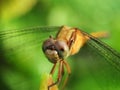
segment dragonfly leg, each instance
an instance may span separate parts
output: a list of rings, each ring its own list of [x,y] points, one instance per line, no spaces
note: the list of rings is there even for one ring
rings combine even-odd
[[[71,70],[69,64],[64,60],[63,64],[64,64],[67,70],[68,74],[68,75],[64,82],[62,89],[63,90],[66,84],[71,73]]]
[[[53,74],[55,70],[55,68],[57,63],[55,63],[50,72],[50,75],[54,75]]]
[[[57,84],[58,83],[59,83],[62,77],[62,74],[63,70],[62,72],[63,68],[63,60],[60,60],[59,64],[59,68],[58,72],[57,81],[52,84],[48,86],[48,90],[50,90],[50,88]],[[54,72],[54,66],[56,66],[55,64],[53,67],[53,70],[51,70],[51,73]]]

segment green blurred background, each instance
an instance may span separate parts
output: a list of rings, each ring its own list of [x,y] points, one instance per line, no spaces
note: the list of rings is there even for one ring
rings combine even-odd
[[[107,31],[110,33],[110,37],[104,40],[105,42],[118,51],[120,51],[119,35],[120,31],[120,0],[70,0],[68,1],[62,0],[12,0],[1,0],[0,3],[0,15],[1,19],[0,20],[0,30],[7,30],[18,29],[41,26],[58,26],[65,25],[73,27],[78,27],[83,29],[84,31],[89,32],[103,31]],[[25,54],[18,53],[20,54],[18,55],[14,54],[14,56],[10,56],[5,59],[7,61],[1,61],[1,84],[0,86],[1,90],[38,90],[40,86],[42,76],[44,73],[48,73],[51,70],[52,64],[50,64],[44,56],[43,53],[36,48],[35,50],[33,49],[29,53],[27,49],[25,53]],[[88,81],[88,79],[86,79],[87,82],[80,83],[81,79],[78,78],[82,76],[77,67],[77,61],[79,64],[81,60],[75,60],[74,56],[67,61],[69,62],[73,72],[69,82],[67,86],[66,85],[66,90],[116,90],[120,90],[119,86],[120,84],[117,80],[120,80],[119,75],[120,75],[117,71],[115,72],[110,72],[103,78],[101,79],[101,78],[97,81],[102,83],[101,84],[97,83],[96,84],[96,79],[91,78],[92,76],[82,70],[84,74],[83,74],[83,78],[90,77]],[[112,74],[110,73],[117,73],[117,76],[113,76],[115,80],[109,82],[109,79],[113,77],[111,75],[105,82],[110,84],[104,84],[104,81],[108,74]],[[48,37],[49,32],[47,32],[47,34],[41,32],[41,38],[39,39],[43,40]],[[35,54],[28,59],[26,59],[27,55],[31,56],[33,52]],[[100,76],[104,74],[105,71],[99,75],[94,78],[99,78]],[[111,70],[112,69],[107,69],[106,73]],[[27,37],[34,37],[34,35],[31,35]],[[53,31],[52,35],[55,34]],[[40,41],[40,47],[41,45],[42,41],[41,43]],[[82,63],[83,67],[85,66]],[[1,58],[3,57],[1,54]],[[80,57],[77,58],[80,59]],[[117,81],[118,85],[116,83]],[[10,61],[8,60],[11,59]]]

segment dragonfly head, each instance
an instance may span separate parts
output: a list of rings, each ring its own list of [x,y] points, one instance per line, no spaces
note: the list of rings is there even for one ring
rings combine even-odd
[[[68,46],[67,45],[64,41],[57,40],[52,38],[51,36],[49,39],[45,40],[42,47],[43,51],[50,62],[55,63],[60,60],[62,60],[60,59],[64,60],[64,58],[68,56],[69,50]]]

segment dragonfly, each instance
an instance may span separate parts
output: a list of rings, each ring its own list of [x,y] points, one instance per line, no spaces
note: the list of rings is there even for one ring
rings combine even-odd
[[[29,28],[20,30],[16,30],[0,31],[0,39],[1,61],[3,62],[4,59],[6,59],[9,61],[5,61],[8,63],[9,62],[14,63],[14,59],[18,57],[21,61],[21,57],[18,56],[23,56],[27,63],[29,62],[33,62],[31,59],[32,56],[28,56],[26,56],[30,54],[31,55],[33,54],[33,50],[34,51],[38,54],[34,56],[32,57],[38,57],[37,55],[41,53],[43,50],[43,52],[50,62],[54,64],[53,67],[50,72],[50,75],[53,75],[55,71],[56,64],[59,64],[58,69],[58,73],[57,80],[53,83],[47,86],[48,88],[48,90],[52,89],[53,86],[58,84],[61,80],[64,74],[64,68],[66,68],[68,75],[68,76],[64,82],[64,85],[62,86],[66,85],[66,83],[70,74],[71,74],[71,70],[69,65],[66,60],[68,57],[78,53],[85,45],[86,44],[97,51],[108,63],[110,63],[111,67],[113,66],[118,74],[120,70],[120,54],[109,46],[97,38],[105,37],[107,35],[104,33],[93,33],[89,34],[82,30],[77,28],[73,28],[65,26],[50,26],[48,27],[41,27]],[[38,48],[34,49],[36,47],[42,47],[42,49],[38,50]],[[28,52],[28,51],[30,48],[32,52]],[[56,37],[54,37],[50,35],[54,35]],[[42,35],[45,33],[47,35]],[[25,55],[23,54],[21,53],[25,53]],[[49,39],[48,37],[49,34]],[[27,46],[26,44],[27,41]],[[12,55],[12,60],[11,58]],[[43,59],[45,58],[40,58]],[[21,62],[20,60],[19,63]],[[14,53],[14,57],[13,55]]]

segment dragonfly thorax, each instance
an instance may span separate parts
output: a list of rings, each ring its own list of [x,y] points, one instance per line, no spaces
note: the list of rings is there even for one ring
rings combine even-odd
[[[69,49],[67,45],[64,41],[57,40],[52,38],[51,36],[50,38],[46,40],[43,44],[43,48],[42,46],[43,50],[43,51],[50,62],[55,63],[60,60],[64,60],[64,57],[65,59],[68,55],[69,57]]]

